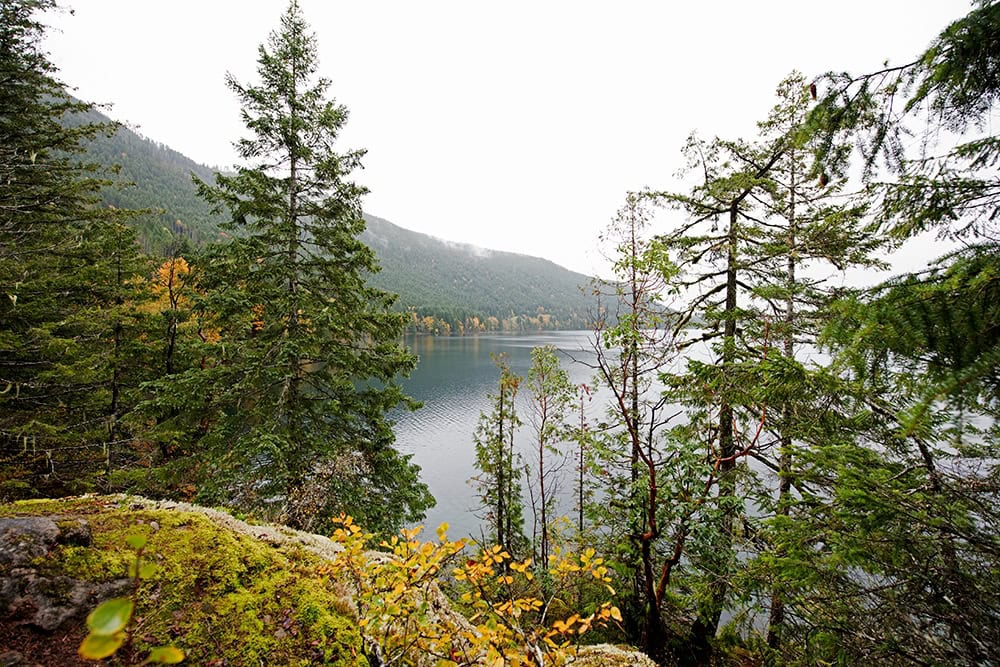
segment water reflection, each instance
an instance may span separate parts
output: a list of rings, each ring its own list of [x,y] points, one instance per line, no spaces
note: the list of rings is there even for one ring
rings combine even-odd
[[[419,357],[417,368],[403,384],[408,394],[424,404],[420,411],[395,413],[397,445],[402,452],[413,454],[413,460],[422,468],[422,477],[437,500],[437,505],[429,511],[424,524],[430,530],[446,520],[452,527],[450,534],[454,537],[479,535],[479,520],[474,513],[479,501],[469,481],[475,473],[475,457],[473,436],[480,414],[490,410],[488,394],[495,392],[498,375],[490,354],[506,353],[512,371],[524,377],[530,366],[530,352],[536,346],[553,345],[561,352],[562,361],[572,383],[591,383],[593,371],[585,365],[594,359],[588,332],[551,332],[532,334],[501,334],[464,337],[409,337],[405,342]],[[518,395],[518,409],[526,417],[528,408],[527,393]],[[524,431],[515,442],[525,449],[529,435]],[[568,480],[562,486],[567,489],[571,486]]]

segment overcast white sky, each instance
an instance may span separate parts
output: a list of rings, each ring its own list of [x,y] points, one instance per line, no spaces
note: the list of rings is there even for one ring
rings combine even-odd
[[[365,168],[356,179],[371,189],[364,210],[407,228],[454,241],[541,256],[583,273],[605,272],[596,239],[631,189],[670,188],[681,165],[680,146],[693,129],[705,136],[752,136],[754,125],[772,107],[774,86],[794,68],[811,77],[830,69],[861,71],[914,57],[949,22],[970,10],[967,0],[715,1],[564,1],[447,2],[299,0],[319,41],[321,74],[332,80],[332,95],[352,112],[341,147],[368,149]],[[276,26],[286,0],[65,0],[76,13],[51,16],[47,46],[63,80],[86,100],[114,105],[110,115],[198,161],[221,168],[235,163],[231,143],[243,134],[238,105],[223,81],[228,71],[242,81],[254,80],[257,47]]]

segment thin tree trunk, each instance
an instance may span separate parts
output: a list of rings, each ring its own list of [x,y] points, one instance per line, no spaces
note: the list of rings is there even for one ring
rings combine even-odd
[[[579,457],[578,504],[578,533],[581,539],[584,531],[584,513],[585,491],[584,487],[585,477],[585,441],[584,437],[586,426],[584,410],[584,391],[581,386],[580,397],[580,426]]]
[[[796,261],[797,225],[796,214],[796,169],[795,152],[791,151],[789,155],[790,169],[788,231],[787,244],[786,285],[787,293],[785,303],[783,342],[783,353],[786,358],[794,360],[794,340]],[[792,406],[788,403],[782,406],[782,424],[780,438],[779,479],[777,514],[786,518],[789,514],[789,495],[791,490],[792,440],[788,434],[792,417]],[[785,603],[779,591],[773,590],[767,636],[768,647],[777,649],[781,640],[783,623],[785,618]],[[778,558],[784,554],[779,551]]]
[[[167,375],[171,375],[175,372],[174,362],[178,324],[177,319],[177,313],[179,302],[175,282],[177,278],[176,271],[176,256],[170,260],[170,269],[168,278],[167,291],[169,306],[169,311],[167,327],[167,343],[164,354],[165,358],[165,370]]]
[[[121,321],[121,311],[124,300],[121,293],[123,281],[123,277],[120,240],[116,235],[115,239],[116,253],[116,262],[115,307],[113,337],[111,394],[109,422],[109,439],[106,450],[105,467],[105,485],[110,492],[111,483],[110,478],[112,467],[112,450],[119,438],[119,420],[121,415],[120,376],[120,353],[122,344],[123,328]]]
[[[543,567],[548,567],[548,543],[547,516],[544,461],[545,451],[545,435],[548,408],[546,397],[542,397],[541,412],[542,410],[538,452],[539,460],[539,483],[541,527],[540,550],[539,564]]]
[[[728,567],[734,536],[735,512],[727,508],[723,513],[720,527],[719,562],[720,569],[715,580],[709,585],[709,600],[706,606],[699,610],[699,614],[692,627],[692,657],[694,664],[705,665],[711,660],[712,647],[711,643],[717,632],[729,587]],[[723,376],[728,380],[736,361],[736,336],[738,221],[738,200],[731,203],[727,247],[727,268],[722,368]],[[735,483],[730,473],[735,466],[735,456],[734,409],[725,390],[720,401],[718,431],[719,435],[718,496],[720,501],[731,498],[735,493]]]
[[[507,467],[507,501],[506,524],[506,539],[510,553],[514,555],[513,524],[513,514],[512,509],[514,505],[513,498],[514,460],[513,456],[514,438],[514,431],[513,426],[508,431]],[[505,563],[505,569],[509,567],[509,563]]]
[[[633,331],[630,340],[628,352],[630,359],[630,367],[632,384],[630,396],[631,421],[634,434],[632,441],[633,450],[631,455],[632,473],[632,482],[636,483],[639,473],[638,467],[640,442],[638,436],[639,392],[637,383],[638,373],[638,331]],[[638,322],[639,302],[639,293],[636,262],[638,261],[638,241],[636,233],[637,221],[635,215],[634,202],[630,206],[630,250],[631,254],[630,275],[630,300],[632,323]]]
[[[287,286],[288,302],[287,322],[283,332],[286,344],[296,344],[299,332],[299,283],[300,279],[298,257],[300,232],[298,222],[299,208],[298,175],[299,161],[294,138],[286,146],[289,156],[288,200],[287,208],[286,269],[288,276]],[[297,412],[301,402],[303,368],[305,360],[297,355],[290,358],[284,385],[281,408],[284,412],[291,449],[285,454],[286,469],[290,476],[287,491],[290,498],[300,496],[305,486],[308,463],[299,459],[299,443],[302,437]],[[293,57],[290,64],[293,83],[288,101],[293,126],[297,116],[298,61]],[[296,506],[296,501],[292,500],[289,524],[296,528],[306,528],[307,516],[299,516],[306,508]]]
[[[506,532],[505,500],[506,496],[504,451],[505,445],[504,429],[505,423],[504,411],[506,390],[505,381],[501,373],[500,390],[500,403],[498,427],[497,458],[497,501],[496,512],[497,540],[502,549],[510,550],[505,540]]]

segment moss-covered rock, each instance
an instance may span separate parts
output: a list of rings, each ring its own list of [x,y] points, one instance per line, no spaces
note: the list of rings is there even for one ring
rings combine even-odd
[[[350,595],[351,587],[329,580],[324,562],[336,557],[342,548],[328,539],[278,526],[249,525],[221,511],[184,504],[119,496],[24,501],[0,507],[0,665],[76,667],[84,664],[76,650],[86,633],[84,617],[102,601],[115,596],[135,596],[137,603],[132,626],[133,646],[121,650],[108,664],[139,664],[153,646],[173,645],[185,650],[186,664],[214,666],[259,665],[329,665],[369,667]],[[562,656],[567,665],[653,667],[648,658],[629,649],[604,645],[574,648]],[[455,632],[475,631],[433,584],[429,586],[424,603]],[[144,538],[139,562],[155,565],[134,591],[137,550],[128,544],[132,535]],[[439,664],[436,655],[409,656],[414,664]],[[368,559],[389,559],[386,553],[368,553]]]
[[[6,644],[37,663],[75,665],[74,653],[83,635],[85,613],[104,596],[131,592],[130,568],[138,556],[126,539],[135,534],[146,538],[141,562],[156,564],[149,577],[140,581],[134,618],[132,656],[120,656],[118,661],[141,660],[152,646],[172,644],[185,650],[188,665],[319,665],[367,666],[350,604],[317,569],[322,560],[310,539],[275,539],[274,530],[248,526],[220,513],[157,507],[153,502],[122,498],[86,497],[71,499],[21,502],[0,507],[8,529],[0,538],[17,560],[0,561],[0,589],[6,592],[0,620],[0,644]],[[36,612],[42,604],[62,610],[57,623],[40,624]],[[253,534],[260,529],[272,538],[265,542]],[[71,647],[59,654],[54,647]]]

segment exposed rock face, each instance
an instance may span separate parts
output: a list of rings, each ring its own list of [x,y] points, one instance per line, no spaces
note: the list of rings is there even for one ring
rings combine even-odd
[[[0,518],[0,612],[3,616],[48,632],[53,631],[68,623],[79,624],[98,603],[128,589],[129,579],[120,579],[102,583],[89,582],[62,575],[49,575],[39,571],[38,564],[59,544],[88,544],[90,539],[89,525],[83,520],[57,521],[58,517],[20,517],[16,518]]]
[[[59,534],[59,529],[55,522],[49,518],[35,517],[9,518],[0,519],[0,567],[10,567],[14,568],[26,565],[36,558],[46,555],[55,544]]]
[[[113,597],[131,597],[136,604],[131,639],[118,660],[124,664],[140,664],[154,646],[174,645],[186,652],[185,664],[208,665],[271,664],[320,664],[341,667],[367,667],[355,616],[335,582],[325,582],[317,569],[337,548],[328,538],[303,534],[276,526],[251,526],[217,510],[120,496],[88,496],[53,500],[36,500],[0,505],[0,666],[84,667],[89,663],[80,658],[77,650],[86,634],[85,617],[102,602]],[[145,573],[138,582],[127,576],[140,565]],[[142,537],[145,546],[135,547],[131,537]]]

